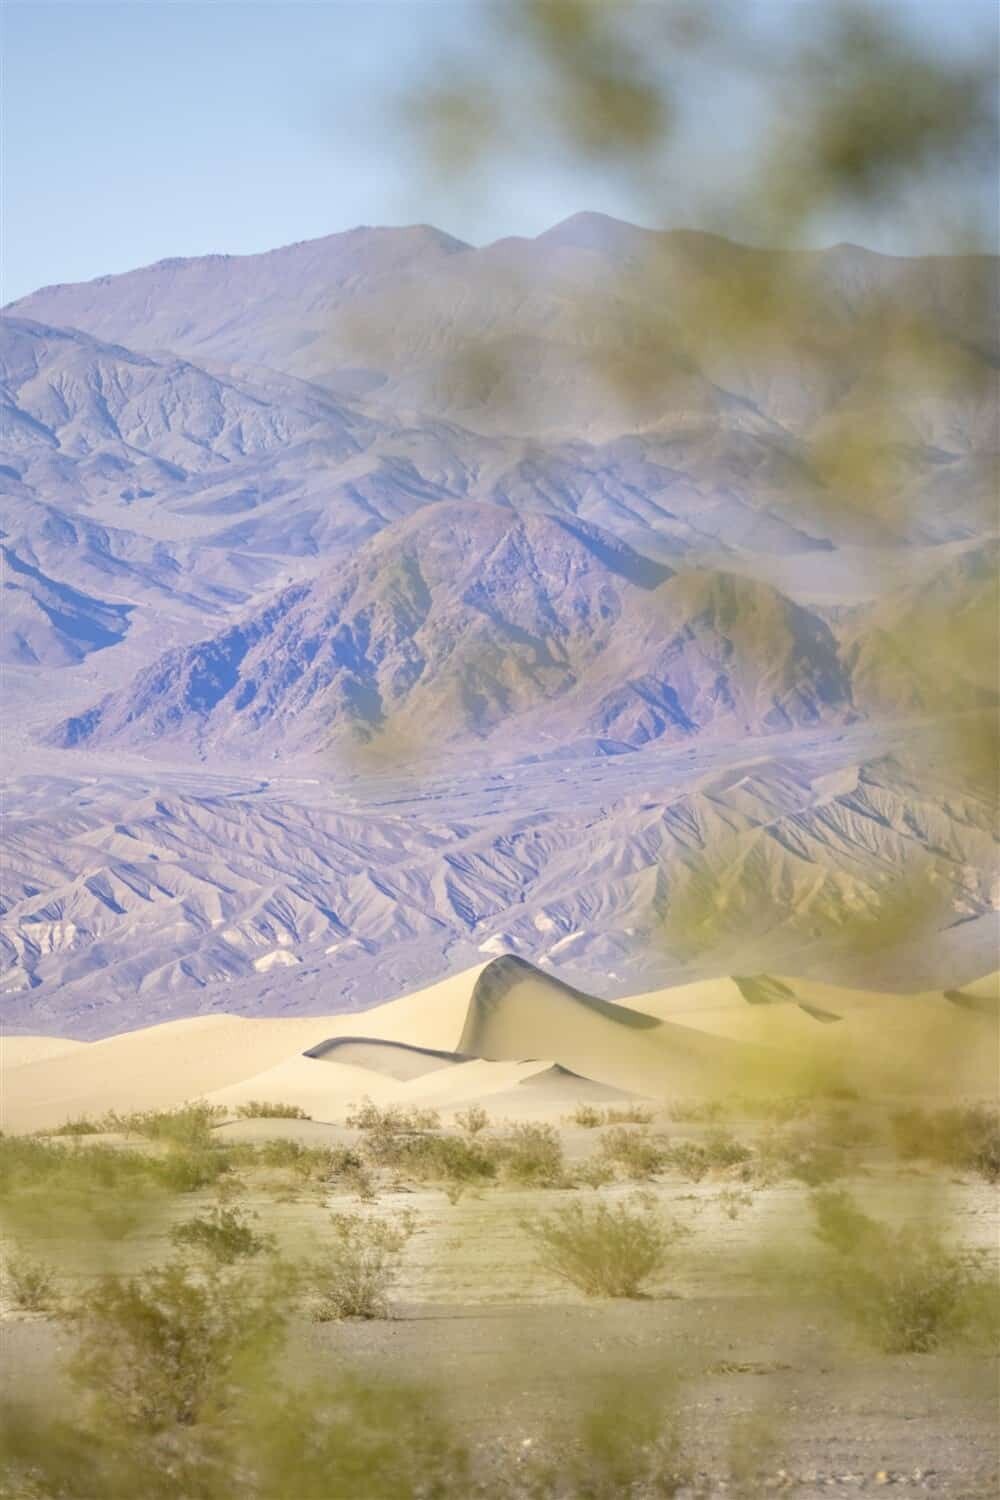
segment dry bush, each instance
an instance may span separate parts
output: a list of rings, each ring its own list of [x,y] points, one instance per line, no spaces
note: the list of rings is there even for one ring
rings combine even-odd
[[[413,1231],[412,1217],[405,1215],[391,1223],[357,1214],[337,1214],[332,1216],[333,1242],[328,1253],[309,1267],[308,1279],[315,1298],[314,1315],[318,1321],[331,1321],[348,1318],[371,1319],[385,1317],[388,1311],[388,1296],[397,1274],[404,1249]]]
[[[742,1213],[753,1206],[754,1200],[753,1194],[748,1188],[726,1187],[719,1192],[718,1199],[719,1205],[722,1211],[730,1220],[734,1221],[739,1218]]]
[[[556,1128],[547,1124],[521,1123],[515,1125],[500,1149],[504,1175],[509,1182],[526,1187],[544,1187],[560,1185],[565,1176],[562,1144]]]
[[[904,1159],[922,1159],[977,1173],[991,1183],[1000,1182],[1000,1111],[982,1106],[926,1111],[917,1108],[899,1112],[892,1117],[893,1136],[897,1154]]]
[[[723,1101],[716,1099],[694,1099],[676,1099],[669,1102],[667,1109],[670,1120],[680,1123],[715,1124],[727,1114],[727,1108]]]
[[[627,1177],[636,1181],[649,1179],[660,1170],[668,1156],[665,1139],[651,1137],[640,1130],[630,1129],[623,1126],[615,1126],[607,1131],[601,1139],[599,1147],[600,1157],[620,1168]]]
[[[252,1225],[257,1215],[249,1215],[239,1208],[227,1208],[217,1204],[205,1214],[191,1218],[175,1226],[170,1233],[170,1240],[179,1249],[190,1249],[206,1257],[209,1261],[218,1266],[233,1265],[238,1259],[251,1258],[273,1249],[275,1242],[273,1236],[259,1234]]]
[[[237,1107],[236,1114],[238,1118],[247,1119],[261,1118],[266,1119],[287,1119],[310,1120],[311,1116],[299,1106],[285,1103],[251,1100]]]
[[[394,1171],[400,1179],[441,1183],[452,1189],[485,1184],[496,1179],[505,1149],[498,1143],[447,1135],[413,1134],[391,1131],[372,1130],[366,1134],[362,1150],[377,1166]]]
[[[226,1112],[223,1107],[202,1103],[196,1103],[165,1111],[139,1111],[124,1113],[109,1111],[96,1122],[102,1131],[142,1137],[191,1149],[204,1149],[212,1146],[212,1129],[225,1119]]]
[[[604,1112],[590,1104],[583,1103],[578,1105],[571,1115],[567,1117],[568,1121],[581,1127],[591,1129],[600,1127],[604,1122]]]
[[[665,1153],[664,1164],[668,1166],[690,1180],[699,1181],[711,1171],[728,1169],[748,1163],[753,1157],[753,1152],[733,1137],[729,1132],[719,1129],[711,1132],[704,1142],[682,1141],[670,1146]]]
[[[56,1305],[57,1296],[55,1275],[51,1268],[41,1262],[22,1254],[15,1254],[4,1258],[2,1281],[3,1294],[20,1311],[40,1312],[50,1310]]]
[[[345,1122],[348,1127],[368,1131],[386,1133],[416,1132],[440,1129],[440,1114],[436,1109],[415,1106],[407,1107],[396,1105],[381,1107],[366,1097],[358,1104],[349,1108]]]
[[[616,1173],[614,1167],[609,1161],[592,1158],[584,1162],[574,1165],[568,1175],[568,1186],[595,1189],[608,1185],[616,1180]]]
[[[647,1125],[653,1122],[654,1113],[651,1108],[639,1104],[601,1109],[585,1103],[577,1106],[573,1114],[566,1118],[569,1122],[586,1128],[595,1128],[605,1125]]]
[[[475,1135],[488,1128],[491,1122],[488,1113],[482,1106],[475,1104],[455,1113],[454,1119],[459,1128],[471,1135]]]
[[[631,1104],[620,1107],[610,1107],[604,1110],[604,1124],[609,1125],[650,1125],[654,1118],[654,1111],[647,1106],[636,1104]]]
[[[537,1248],[541,1264],[552,1273],[593,1297],[631,1298],[640,1295],[641,1287],[666,1264],[669,1247],[684,1233],[678,1225],[669,1223],[647,1205],[622,1203],[616,1205],[571,1203],[551,1214],[522,1221],[522,1226]]]
[[[86,1136],[102,1133],[103,1129],[102,1123],[86,1116],[68,1119],[62,1125],[40,1133],[44,1136],[58,1137],[63,1136]]]

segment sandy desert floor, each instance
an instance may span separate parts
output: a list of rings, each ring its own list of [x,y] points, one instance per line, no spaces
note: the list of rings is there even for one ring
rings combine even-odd
[[[296,1314],[285,1362],[289,1380],[357,1371],[380,1384],[419,1382],[473,1458],[470,1497],[572,1444],[575,1425],[614,1391],[663,1395],[693,1474],[682,1495],[789,1493],[801,1497],[893,1487],[978,1500],[996,1495],[1000,1481],[1000,1373],[996,1349],[981,1340],[924,1353],[884,1353],[863,1340],[827,1298],[800,1291],[796,1256],[813,1242],[812,1184],[781,1173],[771,1180],[717,1166],[693,1175],[667,1160],[639,1181],[620,1171],[595,1185],[579,1177],[608,1132],[573,1120],[580,1109],[646,1112],[629,1132],[673,1148],[708,1146],[719,1125],[684,1117],[686,1104],[732,1090],[734,1076],[782,1078],[785,1060],[815,1040],[878,1063],[881,1077],[899,1083],[901,1062],[941,1050],[958,1085],[985,1099],[996,1059],[995,980],[969,987],[958,1000],[936,995],[898,999],[774,981],[768,994],[730,980],[642,997],[620,1008],[500,963],[367,1013],[360,1038],[357,1017],[265,1022],[218,1016],[60,1049],[51,1039],[10,1038],[4,1064],[5,1127],[22,1134],[109,1109],[162,1108],[201,1098],[218,1107],[212,1149],[257,1148],[281,1141],[366,1154],[368,1135],[345,1121],[363,1096],[386,1108],[434,1108],[441,1122],[429,1135],[460,1138],[455,1112],[477,1103],[491,1120],[475,1139],[502,1145],[517,1120],[551,1124],[562,1148],[562,1185],[465,1185],[458,1191],[390,1166],[372,1166],[365,1189],[339,1180],[276,1178],[245,1157],[224,1198],[257,1215],[287,1259],[329,1251],[331,1209],[392,1225],[412,1221],[385,1319],[317,1322]],[[872,1106],[849,1094],[834,1105],[839,1119],[863,1126],[835,1178],[863,1211],[890,1224],[941,1225],[963,1254],[981,1253],[995,1282],[1000,1226],[996,1188],[973,1173],[897,1159],[883,1127],[892,1109],[913,1096],[887,1096]],[[635,1299],[589,1299],[543,1266],[524,1223],[574,1204],[636,1204],[687,1231]],[[62,1293],[81,1298],[104,1271],[132,1274],[169,1256],[171,1226],[213,1207],[215,1188],[177,1194],[129,1234],[88,1247],[56,1221],[32,1246],[53,1267]],[[49,1313],[18,1310],[4,1290],[0,1325],[5,1395],[72,1412],[75,1396],[64,1375],[67,1328]],[[757,1160],[774,1126],[731,1100],[724,1127]],[[69,1153],[105,1144],[162,1153],[163,1145],[120,1133],[55,1137]],[[296,1105],[311,1119],[234,1118],[240,1104],[259,1099]]]

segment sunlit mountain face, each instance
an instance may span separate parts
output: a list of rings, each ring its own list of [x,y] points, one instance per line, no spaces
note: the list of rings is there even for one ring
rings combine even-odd
[[[9,789],[0,935],[5,1010],[14,1030],[95,1035],[207,1010],[316,1015],[361,1008],[505,952],[611,997],[708,973],[794,973],[895,988],[955,987],[990,966],[996,861],[990,779],[970,777],[955,756],[997,706],[996,654],[945,637],[942,621],[976,643],[996,616],[996,356],[982,299],[997,282],[992,261],[893,259],[848,246],[798,257],[818,315],[755,358],[689,348],[636,394],[612,374],[633,358],[651,252],[679,309],[782,258],[702,234],[658,234],[584,214],[538,237],[473,248],[429,228],[363,229],[254,256],[176,260],[82,285],[44,288],[7,309],[0,331],[0,473]],[[880,375],[878,349],[851,336],[861,307],[875,297],[887,318],[924,321],[975,377],[956,382],[929,371],[902,400],[891,469],[861,504],[833,504],[814,446],[866,402]],[[613,295],[619,317],[586,320],[579,308]],[[899,891],[914,893],[919,924],[898,921]]]

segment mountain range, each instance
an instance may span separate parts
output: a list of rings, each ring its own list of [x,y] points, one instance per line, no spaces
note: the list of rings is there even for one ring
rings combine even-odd
[[[671,902],[730,871],[731,905],[718,940],[733,963],[742,943],[762,968],[792,952],[851,966],[836,933],[924,861],[944,897],[937,932],[960,926],[980,964],[993,858],[988,803],[905,769],[930,720],[996,709],[997,263],[986,258],[893,259],[846,245],[804,255],[758,251],[692,232],[661,234],[583,214],[537,237],[475,249],[430,228],[361,229],[255,256],[179,259],[81,285],[44,288],[6,309],[0,328],[0,518],[10,840],[2,895],[5,983],[18,1027],[96,1031],[217,1005],[238,980],[245,1007],[333,1009],[370,1003],[500,947],[588,977],[602,967],[612,988],[703,971],[722,956],[652,938]],[[891,467],[871,505],[834,504],[814,446],[871,397],[900,327],[927,324],[973,380],[929,368],[901,399]],[[689,343],[682,311],[766,276],[811,289],[812,326],[784,323],[780,343],[743,356]],[[650,266],[656,267],[658,366],[626,402],[632,366],[649,358]],[[854,335],[874,307],[885,322],[885,347]],[[572,779],[601,764],[593,795],[572,806]],[[631,809],[643,781],[648,818]],[[927,952],[905,974],[920,983]]]

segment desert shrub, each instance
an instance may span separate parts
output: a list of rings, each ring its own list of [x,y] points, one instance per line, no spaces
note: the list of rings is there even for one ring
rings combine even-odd
[[[571,1203],[549,1215],[522,1221],[522,1227],[535,1244],[542,1266],[590,1296],[631,1298],[637,1296],[644,1283],[665,1265],[670,1244],[680,1235],[677,1226],[669,1225],[648,1206],[620,1203],[612,1208],[602,1202],[595,1204]]]
[[[889,1227],[865,1214],[847,1192],[827,1189],[813,1194],[817,1238],[829,1253],[830,1265],[822,1271],[825,1288],[858,1332],[887,1353],[923,1353],[992,1324],[997,1327],[1000,1298],[995,1278],[982,1255],[961,1254],[947,1246],[932,1226]]]
[[[287,1103],[252,1100],[237,1106],[236,1114],[239,1118],[248,1119],[260,1118],[267,1119],[287,1119],[310,1120],[311,1116],[299,1106]]]
[[[190,1149],[206,1149],[212,1145],[212,1129],[225,1119],[225,1109],[205,1103],[194,1103],[176,1109],[165,1111],[140,1111],[121,1114],[115,1111],[109,1112],[98,1121],[101,1129],[105,1131],[138,1136]]]
[[[102,1133],[103,1128],[101,1123],[88,1117],[84,1116],[65,1121],[62,1125],[41,1133],[44,1135],[57,1137],[64,1136],[86,1136]]]
[[[227,1277],[215,1271],[199,1276],[175,1261],[129,1278],[105,1276],[67,1316],[77,1337],[77,1348],[69,1369],[99,1418],[153,1431],[203,1421],[225,1409],[262,1362],[274,1354],[283,1334],[284,1290],[268,1278]]]
[[[120,1423],[67,1422],[6,1401],[0,1413],[4,1473],[0,1481],[1,1500],[443,1500],[471,1495],[466,1454],[445,1426],[433,1393],[421,1387],[385,1380],[367,1381],[354,1375],[289,1388],[286,1376],[272,1371],[208,1428],[195,1425],[139,1432]]]
[[[718,1196],[719,1205],[723,1213],[731,1220],[735,1221],[746,1210],[752,1207],[754,1202],[753,1194],[749,1189],[731,1186],[721,1190]]]
[[[610,1161],[595,1158],[591,1159],[573,1166],[568,1175],[568,1185],[575,1187],[596,1189],[614,1182],[616,1178],[615,1168]]]
[[[473,1104],[461,1111],[457,1111],[454,1117],[455,1121],[459,1128],[471,1135],[475,1135],[490,1126],[490,1117],[487,1112],[482,1106]]]
[[[654,1175],[663,1165],[665,1158],[665,1143],[661,1140],[652,1138],[641,1131],[620,1126],[616,1126],[606,1131],[600,1142],[599,1151],[602,1158],[620,1168],[632,1180],[645,1180]]]
[[[498,1172],[497,1152],[486,1143],[454,1137],[423,1137],[424,1149],[420,1156],[421,1170],[418,1175],[448,1182],[470,1185],[494,1180]]]
[[[582,1102],[568,1119],[571,1123],[587,1128],[595,1128],[606,1125],[649,1125],[655,1116],[653,1110],[646,1106],[636,1104],[600,1109]]]
[[[821,1132],[800,1130],[786,1133],[772,1132],[763,1137],[759,1144],[754,1167],[755,1176],[764,1183],[789,1178],[814,1187],[833,1181],[844,1174],[846,1166],[845,1154],[841,1148],[825,1139]]]
[[[243,1468],[254,1477],[251,1487],[240,1491],[241,1500],[296,1500],[451,1500],[477,1493],[470,1482],[466,1454],[447,1429],[432,1393],[419,1387],[380,1379],[376,1383],[350,1375],[330,1383],[284,1393],[279,1399],[259,1403],[252,1420],[252,1440]]]
[[[366,1097],[361,1103],[349,1108],[346,1118],[347,1127],[387,1133],[426,1131],[440,1129],[440,1115],[436,1109],[421,1107],[405,1107],[396,1105],[381,1107]]]
[[[931,1111],[912,1109],[899,1112],[892,1117],[893,1138],[897,1152],[903,1159],[922,1159],[978,1173],[991,1183],[1000,1182],[1000,1111],[979,1106]]]
[[[777,1125],[787,1124],[805,1118],[814,1111],[817,1096],[808,1094],[740,1096],[732,1102],[733,1112],[745,1118]],[[839,1093],[830,1097],[840,1097]]]
[[[363,1164],[361,1156],[354,1148],[342,1146],[310,1146],[294,1140],[277,1139],[234,1149],[234,1160],[250,1165],[290,1172],[304,1182],[325,1182],[331,1178],[361,1168]]]
[[[191,1218],[175,1226],[170,1233],[170,1241],[180,1249],[187,1248],[202,1254],[218,1266],[231,1265],[239,1259],[253,1257],[274,1248],[273,1236],[260,1234],[254,1229],[252,1221],[257,1215],[250,1216],[240,1209],[216,1205],[205,1214]]]
[[[350,1318],[372,1319],[387,1316],[388,1295],[397,1274],[403,1251],[413,1231],[412,1221],[407,1215],[392,1223],[356,1214],[336,1214],[331,1217],[333,1239],[329,1253],[310,1267],[309,1280],[315,1296],[314,1315],[319,1322]]]
[[[604,1122],[604,1112],[591,1104],[580,1103],[568,1118],[570,1122],[584,1128],[591,1129],[600,1127]]]
[[[554,1454],[551,1443],[533,1453],[510,1489],[500,1483],[495,1500],[605,1500],[624,1500],[628,1497],[668,1500],[682,1492],[687,1494],[693,1477],[692,1467],[685,1454],[676,1413],[635,1378],[608,1382],[599,1402],[585,1412],[569,1442],[560,1442]]]
[[[15,1254],[4,1258],[2,1284],[4,1294],[16,1308],[23,1311],[40,1312],[52,1308],[56,1300],[56,1285],[55,1276],[51,1268],[40,1262],[22,1254]]]
[[[558,1133],[553,1126],[546,1124],[522,1123],[514,1126],[503,1145],[503,1170],[507,1180],[521,1186],[541,1187],[555,1185],[562,1181],[564,1174],[563,1148]]]
[[[665,1153],[664,1163],[691,1181],[700,1181],[709,1171],[727,1169],[743,1165],[752,1159],[754,1152],[738,1141],[727,1131],[716,1129],[711,1132],[704,1142],[682,1141],[670,1146]]]
[[[713,1124],[722,1119],[726,1113],[726,1107],[722,1100],[714,1099],[696,1099],[674,1099],[668,1104],[667,1109],[670,1120],[679,1123]]]
[[[621,1107],[610,1107],[604,1110],[603,1122],[607,1125],[648,1125],[653,1122],[654,1112],[649,1107],[637,1104],[631,1104]]]
[[[151,1175],[166,1189],[175,1193],[190,1193],[218,1184],[220,1179],[232,1170],[232,1160],[228,1152],[215,1148],[181,1148],[170,1149],[162,1158],[153,1158],[150,1165]]]
[[[66,1142],[18,1137],[0,1139],[0,1220],[7,1231],[21,1236],[46,1235],[54,1233],[121,1238],[158,1210],[166,1195],[156,1160],[146,1153],[100,1145],[79,1148]]]

